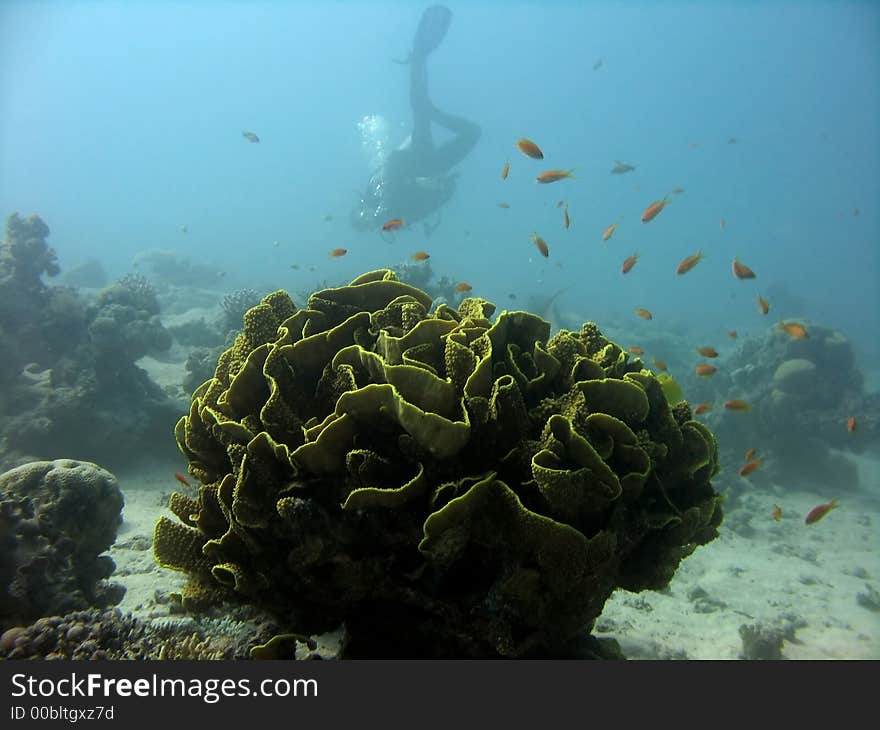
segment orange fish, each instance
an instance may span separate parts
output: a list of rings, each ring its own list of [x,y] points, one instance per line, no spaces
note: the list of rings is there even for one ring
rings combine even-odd
[[[740,476],[747,476],[752,473],[759,468],[761,464],[761,460],[754,460],[748,462],[740,468],[739,473]]]
[[[775,522],[779,522],[781,518],[782,514],[782,508],[778,505],[774,505],[774,509],[771,515]]]
[[[634,310],[637,315],[646,320],[650,320],[653,318],[651,313],[648,309],[638,308]]]
[[[854,416],[848,416],[846,423],[847,432],[851,433],[856,430],[857,424],[856,420]]]
[[[666,363],[662,360],[657,358],[653,358],[653,363],[659,370],[664,371],[668,370]]]
[[[770,307],[769,303],[759,295],[756,298],[756,300],[763,315],[767,315],[769,313]]]
[[[715,366],[708,364],[700,364],[695,367],[695,371],[698,376],[704,377],[708,377],[713,375],[717,370]]]
[[[753,448],[751,449],[750,449],[746,452],[744,457],[744,461],[748,462],[754,458],[756,454],[756,450]]]
[[[472,289],[472,285],[465,283],[460,283],[455,286],[455,291],[461,293],[466,292],[470,292]]]
[[[731,330],[727,332],[728,337],[732,339],[737,339],[738,334],[736,330]]]
[[[733,399],[725,402],[724,407],[729,410],[736,412],[744,412],[750,410],[750,405],[746,402],[742,400],[738,399]]]
[[[703,258],[702,254],[700,249],[697,253],[684,259],[679,265],[675,272],[679,275],[685,274],[695,267],[698,262]]]
[[[549,249],[545,241],[539,236],[535,233],[532,237],[532,239],[541,254],[545,258],[549,256]]]
[[[827,513],[839,506],[837,500],[833,499],[831,502],[819,505],[810,510],[805,519],[805,525],[814,524],[824,517]]]
[[[334,248],[330,253],[330,257],[339,257],[343,256],[347,253],[347,249],[343,248]]]
[[[430,258],[430,254],[424,251],[418,251],[412,255],[412,259],[416,261],[424,261]]]
[[[740,263],[736,257],[732,264],[732,271],[734,276],[739,279],[751,279],[756,278],[755,272],[745,265]]]
[[[718,357],[718,351],[711,347],[701,347],[696,350],[701,356],[710,358],[714,358]]]
[[[704,402],[697,405],[694,411],[694,415],[699,415],[708,412],[713,408],[711,403]]]
[[[526,155],[534,159],[543,159],[544,155],[538,146],[533,142],[524,138],[520,138],[517,143],[517,147]]]
[[[404,220],[400,218],[395,218],[390,220],[383,224],[381,230],[385,232],[390,231],[394,231],[400,229],[404,224]]]
[[[644,349],[638,346],[633,346],[629,348],[629,352],[634,355],[639,356],[644,355]]]
[[[623,262],[622,269],[622,273],[625,274],[629,272],[633,267],[639,258],[639,254],[634,254]]]
[[[567,204],[564,210],[564,218],[563,220],[565,229],[568,229],[570,225],[570,219]]]
[[[794,323],[788,323],[780,322],[779,327],[793,339],[807,339],[809,336],[806,330],[802,325]]]
[[[573,173],[575,168],[566,171],[560,170],[551,170],[543,172],[536,177],[536,182],[544,184],[554,182],[566,178],[574,178]]]
[[[509,173],[510,165],[509,160],[504,166],[501,176],[502,179],[505,180],[507,179]]]
[[[615,223],[606,228],[602,235],[602,241],[606,241],[610,239],[616,230],[617,224]]]
[[[188,487],[192,486],[191,485],[183,474],[179,472],[175,472],[174,476],[180,483]]]
[[[643,223],[647,223],[656,217],[668,203],[667,198],[669,196],[665,196],[662,200],[654,202],[647,207],[643,214],[641,219]]]

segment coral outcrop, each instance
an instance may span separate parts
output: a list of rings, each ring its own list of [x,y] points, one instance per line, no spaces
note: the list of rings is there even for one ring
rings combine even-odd
[[[849,340],[841,332],[819,324],[806,322],[808,337],[800,339],[791,338],[776,324],[761,337],[743,341],[741,347],[724,362],[710,381],[698,383],[688,391],[694,398],[719,403],[730,398],[741,398],[752,404],[749,413],[730,413],[719,407],[705,416],[705,421],[719,437],[727,457],[735,464],[749,448],[757,448],[762,455],[762,469],[751,478],[816,487],[824,495],[830,482],[838,489],[852,489],[858,485],[858,472],[854,464],[839,452],[860,452],[878,444],[880,394],[866,392],[862,373],[857,364],[855,352]],[[848,416],[856,416],[858,425],[855,431],[847,431]]]
[[[90,312],[88,330],[92,345],[98,351],[98,361],[103,365],[118,363],[131,363],[152,352],[161,352],[169,349],[172,341],[170,333],[164,328],[159,318],[159,301],[153,288],[143,276],[129,274],[100,292]]]
[[[214,377],[194,391],[189,413],[176,424],[176,440],[200,486],[197,499],[176,492],[168,505],[178,519],[160,518],[154,532],[154,552],[161,565],[186,572],[190,578],[181,599],[191,609],[226,600],[245,602],[273,612],[293,633],[310,635],[346,625],[346,656],[494,657],[562,656],[588,633],[615,588],[635,591],[665,587],[682,559],[715,537],[721,518],[720,499],[709,481],[717,469],[717,446],[711,431],[692,419],[686,401],[671,407],[658,380],[591,323],[549,338],[550,324],[526,312],[500,312],[488,301],[474,297],[431,311],[432,297],[384,270],[364,274],[347,286],[317,291],[299,311],[284,291],[272,293],[245,314],[243,330],[219,359]]]
[[[46,243],[50,228],[36,215],[25,219],[15,214],[8,218],[4,240],[0,244],[0,372],[0,464],[19,463],[22,458],[72,456],[112,464],[142,453],[147,443],[163,443],[153,439],[175,415],[175,405],[134,361],[146,354],[167,350],[172,339],[158,319],[159,305],[151,286],[140,276],[128,276],[100,292],[91,304],[82,299],[75,288],[48,285],[42,278],[58,273],[54,252]]]
[[[107,607],[120,602],[126,589],[107,580],[115,568],[112,558],[103,554],[113,543],[122,518],[123,497],[115,476],[95,464],[70,460],[27,463],[0,475],[0,629],[46,615],[91,607]]]

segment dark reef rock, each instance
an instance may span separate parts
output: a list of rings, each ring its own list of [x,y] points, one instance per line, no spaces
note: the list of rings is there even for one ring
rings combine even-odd
[[[59,460],[51,462],[32,462],[0,474],[0,622],[1,628],[49,614],[91,607],[106,607],[118,603],[126,591],[122,586],[107,582],[115,567],[111,557],[102,554],[114,543],[122,517],[123,497],[115,477],[95,464],[70,460]]]
[[[880,594],[870,583],[865,583],[865,591],[857,593],[856,598],[857,604],[873,612],[880,612]]]
[[[757,623],[740,625],[739,632],[742,642],[743,648],[740,658],[747,660],[779,660],[784,659],[782,650],[785,638],[784,631],[780,628]]]
[[[190,412],[176,424],[176,439],[199,486],[198,498],[175,492],[168,505],[180,521],[159,518],[152,547],[160,564],[189,574],[181,602],[192,610],[232,600],[267,610],[298,635],[320,634],[345,624],[345,656],[499,657],[570,656],[583,643],[613,590],[663,589],[684,557],[716,537],[721,518],[720,498],[709,481],[719,468],[713,433],[692,418],[686,402],[671,408],[660,381],[589,322],[578,332],[561,331],[551,339],[549,323],[526,312],[504,312],[492,322],[495,306],[480,298],[465,298],[456,309],[441,304],[429,315],[433,297],[398,280],[391,270],[366,273],[347,286],[316,292],[299,311],[284,291],[272,293],[245,314],[243,330],[219,359],[214,376],[194,391]]]

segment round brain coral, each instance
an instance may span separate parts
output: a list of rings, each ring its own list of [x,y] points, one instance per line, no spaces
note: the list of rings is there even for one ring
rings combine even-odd
[[[183,601],[191,607],[233,599],[274,611],[299,633],[317,633],[345,623],[350,656],[559,656],[588,633],[614,589],[664,588],[683,557],[715,537],[721,520],[720,499],[709,481],[717,470],[717,445],[711,432],[692,419],[686,403],[671,409],[657,378],[589,323],[579,332],[561,331],[550,340],[550,324],[531,313],[504,311],[491,322],[495,306],[479,298],[464,299],[457,310],[443,304],[430,314],[431,297],[383,270],[362,275],[348,286],[316,292],[298,312],[285,292],[274,292],[247,313],[243,332],[219,360],[215,377],[195,390],[189,414],[177,423],[176,440],[201,484],[197,500],[177,493],[169,505],[180,522],[163,517],[156,524],[154,550],[160,564],[190,574]]]

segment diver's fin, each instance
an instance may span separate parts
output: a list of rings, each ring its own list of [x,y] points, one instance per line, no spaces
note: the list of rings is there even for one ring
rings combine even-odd
[[[445,37],[452,19],[452,13],[450,9],[441,5],[434,5],[424,11],[415,34],[412,53],[410,55],[410,60],[415,59],[423,60],[434,50],[438,47]]]

